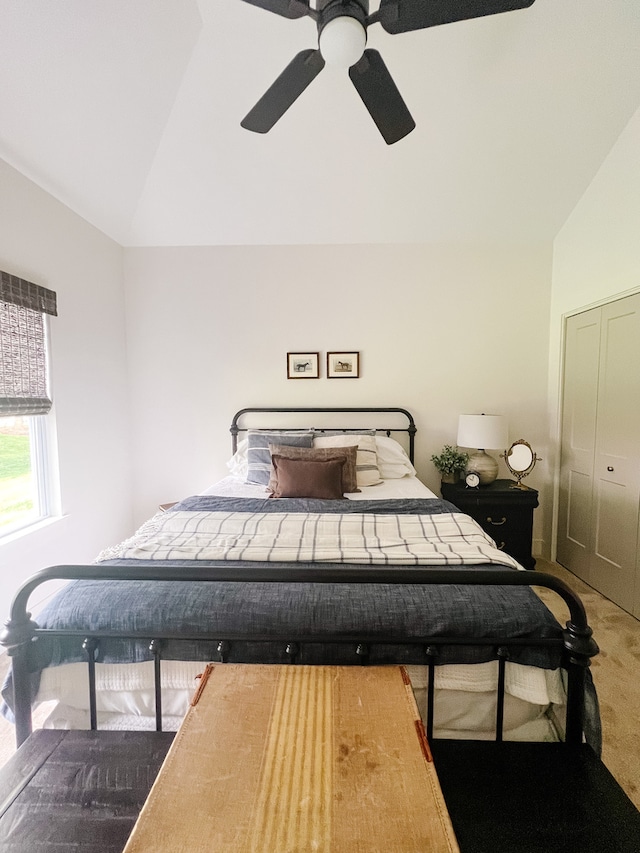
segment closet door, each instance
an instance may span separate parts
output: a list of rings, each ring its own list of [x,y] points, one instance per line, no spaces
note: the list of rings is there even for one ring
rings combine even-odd
[[[560,490],[558,526],[557,560],[585,581],[590,582],[591,553],[592,549],[591,522],[594,464],[596,441],[596,415],[598,395],[598,380],[601,312],[599,308],[569,318],[566,323],[562,423]]]
[[[566,333],[558,539],[557,560],[623,608],[640,616],[640,585],[637,555],[640,507],[640,297],[640,293],[570,318],[567,322]]]
[[[591,570],[592,586],[629,611],[633,610],[636,579],[638,520],[640,501],[640,294],[607,305],[602,308],[596,442],[592,522],[594,540]]]

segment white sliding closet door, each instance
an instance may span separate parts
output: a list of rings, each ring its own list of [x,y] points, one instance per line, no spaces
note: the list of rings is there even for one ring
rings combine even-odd
[[[592,547],[591,518],[596,435],[596,415],[598,395],[598,378],[600,335],[600,308],[568,318],[566,326],[561,451],[561,466],[557,558],[559,562],[584,580],[590,582],[590,554]]]
[[[640,294],[619,300],[568,319],[566,338],[559,522],[558,560],[623,608],[640,616],[640,581],[638,577],[638,534],[640,499]]]

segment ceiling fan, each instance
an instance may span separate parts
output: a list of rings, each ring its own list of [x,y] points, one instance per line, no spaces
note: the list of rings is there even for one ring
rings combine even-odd
[[[368,25],[379,22],[390,35],[530,7],[535,0],[381,0],[377,11],[369,14],[369,0],[317,0],[313,8],[310,0],[243,0],[250,4],[290,19],[309,17],[316,21],[318,32],[318,48],[300,51],[240,123],[243,128],[260,133],[268,132],[328,63],[347,68],[352,82],[387,144],[393,144],[415,129],[415,123],[379,52],[372,49],[365,49]]]

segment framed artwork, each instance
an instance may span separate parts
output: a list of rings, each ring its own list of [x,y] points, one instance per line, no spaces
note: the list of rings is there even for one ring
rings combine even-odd
[[[359,378],[359,352],[327,352],[327,378]]]
[[[287,379],[310,379],[319,378],[319,352],[289,352],[287,355]]]

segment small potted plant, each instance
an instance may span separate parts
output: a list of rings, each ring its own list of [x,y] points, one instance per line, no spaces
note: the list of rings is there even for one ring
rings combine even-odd
[[[445,445],[441,453],[437,455],[432,455],[431,460],[441,475],[442,482],[449,483],[456,483],[460,479],[460,475],[465,469],[469,459],[469,455],[461,451],[456,447]]]

